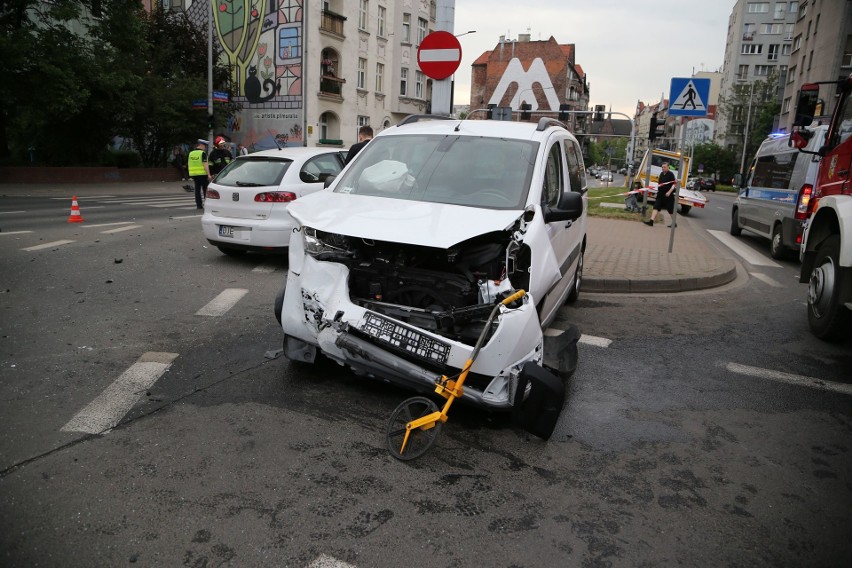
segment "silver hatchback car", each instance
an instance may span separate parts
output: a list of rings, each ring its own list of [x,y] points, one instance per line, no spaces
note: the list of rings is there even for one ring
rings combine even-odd
[[[337,149],[310,147],[286,147],[281,149],[261,151],[237,158],[215,177],[208,188],[202,219],[203,233],[207,240],[227,255],[242,254],[248,251],[279,253],[286,252],[295,223],[286,210],[290,202],[322,189],[327,178],[338,174],[344,166],[345,153]]]

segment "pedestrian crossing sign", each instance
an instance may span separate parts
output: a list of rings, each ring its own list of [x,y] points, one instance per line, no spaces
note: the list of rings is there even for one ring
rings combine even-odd
[[[708,113],[710,78],[672,78],[669,99],[670,103],[667,113],[670,116],[706,117]]]

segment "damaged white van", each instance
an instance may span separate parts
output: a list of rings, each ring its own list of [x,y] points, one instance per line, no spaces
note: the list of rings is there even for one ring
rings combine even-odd
[[[547,117],[536,123],[455,119],[416,115],[378,134],[325,190],[289,203],[289,213],[297,223],[290,241],[287,283],[274,308],[283,328],[285,355],[292,360],[313,363],[318,353],[352,369],[356,374],[381,379],[423,392],[432,392],[440,376],[458,374],[471,354],[495,304],[517,290],[528,292],[521,304],[505,306],[486,332],[486,339],[466,381],[462,400],[494,410],[512,410],[523,428],[546,439],[552,433],[564,401],[564,382],[576,366],[578,331],[573,326],[564,334],[547,329],[562,304],[576,300],[580,291],[586,238],[586,181],[580,145],[563,124]]]

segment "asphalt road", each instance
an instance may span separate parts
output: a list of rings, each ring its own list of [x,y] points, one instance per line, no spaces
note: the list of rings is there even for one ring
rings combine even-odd
[[[828,345],[810,336],[803,316],[805,288],[794,280],[795,262],[758,267],[742,261],[739,279],[722,289],[676,295],[586,295],[562,312],[554,326],[578,325],[585,337],[560,423],[547,443],[514,428],[506,418],[456,405],[435,448],[419,460],[401,464],[383,446],[389,413],[410,393],[354,376],[336,365],[295,365],[280,356],[281,333],[271,313],[272,300],[286,278],[286,260],[259,256],[225,257],[203,240],[191,195],[171,188],[134,188],[133,194],[99,198],[95,188],[79,200],[85,223],[67,224],[70,202],[66,196],[0,197],[0,417],[0,559],[4,566],[427,566],[633,566],[637,565],[744,566],[845,566],[852,563],[852,461],[850,457],[852,344]],[[710,193],[708,208],[689,216],[710,231],[726,231],[726,197]],[[115,425],[91,409],[120,408]],[[745,244],[768,258],[768,243],[743,238]],[[120,401],[115,389],[129,384],[131,395]],[[706,238],[739,259],[709,231]]]

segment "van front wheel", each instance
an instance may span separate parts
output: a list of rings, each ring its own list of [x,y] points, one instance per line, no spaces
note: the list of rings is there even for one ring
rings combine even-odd
[[[732,212],[732,216],[730,230],[730,234],[734,236],[741,236],[742,231],[739,225],[738,214],[738,210],[734,209]]]

